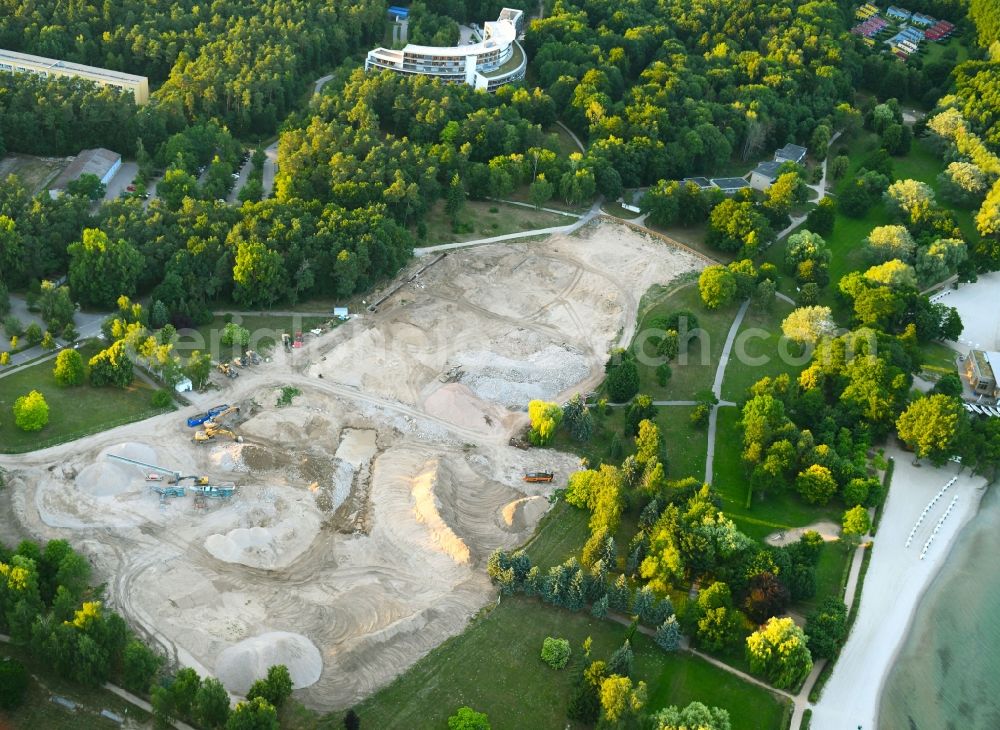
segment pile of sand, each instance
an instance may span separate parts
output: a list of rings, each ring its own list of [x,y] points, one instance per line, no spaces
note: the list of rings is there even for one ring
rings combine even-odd
[[[139,483],[145,481],[144,468],[106,458],[111,454],[151,464],[156,464],[156,452],[152,447],[138,443],[127,442],[107,448],[101,451],[95,463],[81,470],[76,478],[76,487],[85,493],[98,497],[113,496],[129,490]]]
[[[439,387],[427,397],[423,404],[424,409],[428,414],[444,419],[461,427],[487,433],[491,431],[491,424],[497,428],[505,422],[508,412],[496,405],[477,398],[468,387],[460,383],[449,383]]]
[[[287,567],[300,557],[312,544],[319,532],[320,526],[319,515],[307,496],[291,501],[287,499],[288,493],[280,488],[275,488],[279,495],[271,501],[258,502],[238,520],[229,519],[227,523],[216,523],[212,527],[219,531],[208,535],[203,542],[205,550],[218,560],[266,570],[277,570]]]
[[[214,444],[209,455],[209,459],[215,468],[226,471],[243,472],[250,471],[243,458],[243,444],[235,442],[229,442],[227,443],[218,443]]]
[[[321,675],[323,664],[320,652],[310,640],[300,634],[285,632],[268,632],[242,641],[222,651],[216,663],[215,674],[228,690],[241,695],[246,693],[255,680],[266,677],[268,667],[281,664],[287,666],[295,690],[315,684]]]
[[[263,563],[273,563],[277,555],[272,532],[266,528],[257,526],[249,528],[238,528],[230,531],[224,535],[220,534],[212,534],[205,541],[205,549],[215,557],[226,562],[237,563],[248,565]]]
[[[411,494],[413,502],[413,513],[418,523],[426,524],[432,544],[448,555],[458,564],[469,564],[471,555],[469,548],[465,541],[456,534],[443,518],[441,514],[442,505],[436,493],[439,465],[436,459],[427,463],[422,471],[413,477],[411,484]]]
[[[540,496],[534,496],[517,499],[502,507],[501,516],[503,523],[514,532],[519,532],[532,528],[545,513],[549,506],[548,500]]]

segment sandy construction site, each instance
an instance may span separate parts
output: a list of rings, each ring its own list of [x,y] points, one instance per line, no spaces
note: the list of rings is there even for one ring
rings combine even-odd
[[[531,398],[563,400],[600,382],[608,349],[631,337],[642,292],[705,265],[699,259],[618,225],[603,223],[540,243],[492,245],[451,252],[379,306],[288,354],[278,351],[273,362],[248,370],[237,380],[218,381],[210,400],[241,405],[240,419],[231,424],[244,440],[193,444],[185,419],[195,407],[3,462],[12,486],[3,496],[22,530],[41,539],[66,538],[88,555],[108,587],[108,601],[175,661],[216,675],[237,695],[273,663],[287,664],[302,702],[319,710],[347,707],[385,684],[446,638],[461,631],[471,616],[495,596],[485,572],[485,561],[496,547],[512,548],[527,541],[549,506],[549,496],[579,464],[571,454],[508,446],[508,438],[526,426],[525,406]],[[113,454],[236,487],[233,498],[196,500],[188,487],[186,496],[160,499],[146,479],[147,469],[109,458]],[[288,408],[275,406],[276,392],[287,384],[302,391]],[[552,484],[526,484],[524,472],[545,469],[557,474]],[[418,259],[403,278],[428,262]]]

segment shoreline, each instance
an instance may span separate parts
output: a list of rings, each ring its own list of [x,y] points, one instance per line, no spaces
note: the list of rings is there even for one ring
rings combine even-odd
[[[961,534],[978,512],[987,480],[967,473],[958,474],[959,465],[952,463],[940,468],[912,466],[912,454],[893,447],[886,452],[895,458],[896,469],[880,528],[874,540],[873,551],[856,621],[820,699],[813,707],[812,730],[869,730],[877,728],[882,694],[892,670],[913,628],[918,609],[931,586],[940,576]],[[932,507],[918,529],[909,548],[905,544],[917,520],[929,502],[953,476],[957,480]],[[925,543],[956,495],[958,500],[931,544],[923,561],[919,557]]]
[[[944,570],[958,543],[969,525],[979,513],[981,501],[987,490],[977,489],[978,494],[972,509],[962,517],[955,534],[950,538],[940,561],[936,561],[928,581],[922,586],[910,611],[900,639],[884,667],[878,685],[873,728],[877,727],[882,708],[884,692],[890,676],[913,631],[919,609],[935,584],[944,579]]]

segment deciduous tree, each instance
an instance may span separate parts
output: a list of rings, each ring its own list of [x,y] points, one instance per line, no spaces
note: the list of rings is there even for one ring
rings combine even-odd
[[[747,655],[752,671],[763,675],[776,687],[780,689],[792,688],[808,675],[812,668],[813,664],[804,632],[790,618],[771,618],[764,627],[747,637]]]
[[[131,296],[136,290],[136,284],[144,262],[143,257],[134,246],[122,239],[111,239],[102,230],[89,228],[83,230],[81,241],[70,244],[67,250],[70,256],[69,271],[69,281],[73,292],[84,305],[111,309],[121,294]]]
[[[731,724],[729,714],[726,710],[716,707],[709,707],[699,702],[693,702],[682,709],[675,706],[670,706],[656,713],[651,716],[653,730],[731,730]]]
[[[56,358],[53,374],[57,383],[62,386],[72,386],[81,385],[85,378],[85,367],[82,357],[76,349],[63,349]]]
[[[788,315],[782,323],[783,334],[790,339],[801,344],[814,345],[824,338],[833,334],[835,327],[830,308],[823,306],[810,306],[798,308]]]
[[[710,266],[703,270],[699,277],[699,291],[702,301],[708,309],[716,309],[726,305],[732,301],[736,293],[736,280],[733,274],[724,266]]]
[[[914,450],[917,458],[928,458],[933,464],[943,464],[956,450],[956,442],[963,413],[961,402],[957,398],[936,394],[915,400],[900,416],[896,423],[900,439]]]
[[[811,504],[825,505],[837,493],[837,484],[831,472],[827,467],[818,464],[814,464],[798,474],[795,484],[797,491]]]
[[[554,436],[557,428],[563,417],[563,412],[557,403],[533,400],[528,403],[528,410],[531,427],[529,438],[533,444],[540,446],[547,445]]]
[[[13,405],[13,412],[16,426],[23,431],[28,432],[38,431],[45,427],[49,420],[49,408],[43,395],[38,390],[32,390],[27,394],[16,399]]]

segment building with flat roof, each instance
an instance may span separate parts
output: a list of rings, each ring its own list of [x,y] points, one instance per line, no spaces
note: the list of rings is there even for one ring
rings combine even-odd
[[[775,160],[761,162],[750,174],[750,186],[761,191],[767,190],[775,181],[779,174],[779,169],[784,163],[780,161]]]
[[[147,77],[38,56],[0,49],[0,71],[20,73],[24,72],[31,73],[44,77],[54,76],[80,78],[90,81],[102,86],[109,86],[131,92],[137,105],[145,105],[149,99],[149,90]]]
[[[400,50],[376,48],[368,53],[365,64],[365,70],[389,70],[401,74],[426,76],[450,83],[464,83],[478,89],[491,92],[506,84],[523,80],[526,67],[526,55],[517,40],[523,21],[523,10],[503,8],[497,21],[484,22],[482,41],[454,47],[434,47],[409,44]]]
[[[714,187],[719,188],[725,195],[733,195],[741,190],[750,187],[744,178],[736,177],[726,177],[724,178],[712,178],[710,182]]]
[[[775,152],[774,159],[780,162],[793,162],[797,164],[801,163],[804,159],[807,153],[807,148],[797,145],[791,144],[787,144]]]
[[[82,150],[50,186],[50,191],[57,193],[65,190],[70,183],[85,174],[92,174],[98,177],[103,185],[107,185],[121,167],[121,157],[118,153],[102,148]]]
[[[971,350],[965,360],[964,373],[970,386],[976,394],[984,395],[991,398],[1000,398],[1000,388],[997,381],[997,375],[1000,371],[1000,353],[977,350]]]
[[[702,177],[688,177],[681,180],[682,185],[693,184],[702,190],[713,187],[712,183],[708,178]]]

